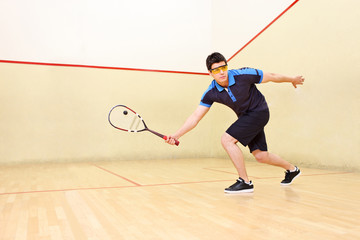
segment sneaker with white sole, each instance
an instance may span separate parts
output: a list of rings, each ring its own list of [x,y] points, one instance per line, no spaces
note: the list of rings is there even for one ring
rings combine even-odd
[[[235,183],[229,187],[224,190],[225,193],[233,194],[238,193],[249,193],[254,191],[254,187],[252,181],[251,181],[248,183],[246,183],[242,178],[238,178]]]
[[[301,172],[299,168],[295,166],[296,169],[294,171],[290,171],[290,170],[285,171],[285,178],[281,183],[281,185],[290,185],[294,179],[301,175]]]

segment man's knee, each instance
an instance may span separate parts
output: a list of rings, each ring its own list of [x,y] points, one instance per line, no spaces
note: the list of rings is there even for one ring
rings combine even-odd
[[[258,162],[262,163],[266,163],[269,157],[269,153],[266,151],[256,150],[252,152],[253,155]]]
[[[227,133],[226,132],[222,135],[221,140],[222,146],[225,148],[230,145],[236,144],[237,142],[237,140]]]

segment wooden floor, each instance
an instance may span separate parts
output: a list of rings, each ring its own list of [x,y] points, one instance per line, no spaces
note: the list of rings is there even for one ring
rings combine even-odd
[[[0,240],[45,239],[102,239],[142,239],[190,240],[195,239],[252,239],[298,239],[305,240],[360,239],[360,174],[356,173],[304,168],[300,166],[303,174],[290,186],[283,187],[279,184],[284,176],[282,169],[253,162],[247,162],[247,168],[255,187],[254,193],[231,195],[224,194],[223,190],[234,182],[237,176],[229,159],[188,159],[184,160],[157,160],[75,163],[4,165],[0,166]]]

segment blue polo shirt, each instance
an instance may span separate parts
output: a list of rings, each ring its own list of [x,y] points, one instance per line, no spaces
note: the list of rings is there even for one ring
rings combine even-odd
[[[228,74],[229,84],[228,88],[221,87],[214,79],[211,83],[208,89],[206,90],[201,99],[200,105],[202,105],[210,108],[214,102],[218,102],[227,106],[234,110],[238,117],[249,111],[260,111],[268,109],[268,107],[265,98],[260,91],[256,88],[255,84],[260,83],[263,78],[263,74],[262,70],[250,68],[240,68],[242,69],[228,70]]]

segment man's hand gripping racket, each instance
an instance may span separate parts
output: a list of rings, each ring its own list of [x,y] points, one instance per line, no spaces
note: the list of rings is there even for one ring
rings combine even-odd
[[[126,106],[122,105],[115,105],[110,111],[108,116],[108,120],[111,125],[115,128],[119,130],[130,132],[139,132],[148,131],[154,134],[159,137],[163,138],[164,140],[168,140],[168,137],[164,135],[152,130],[148,128],[141,116],[138,114],[133,110]],[[179,141],[175,139],[172,140],[175,140],[175,145],[179,146]]]

